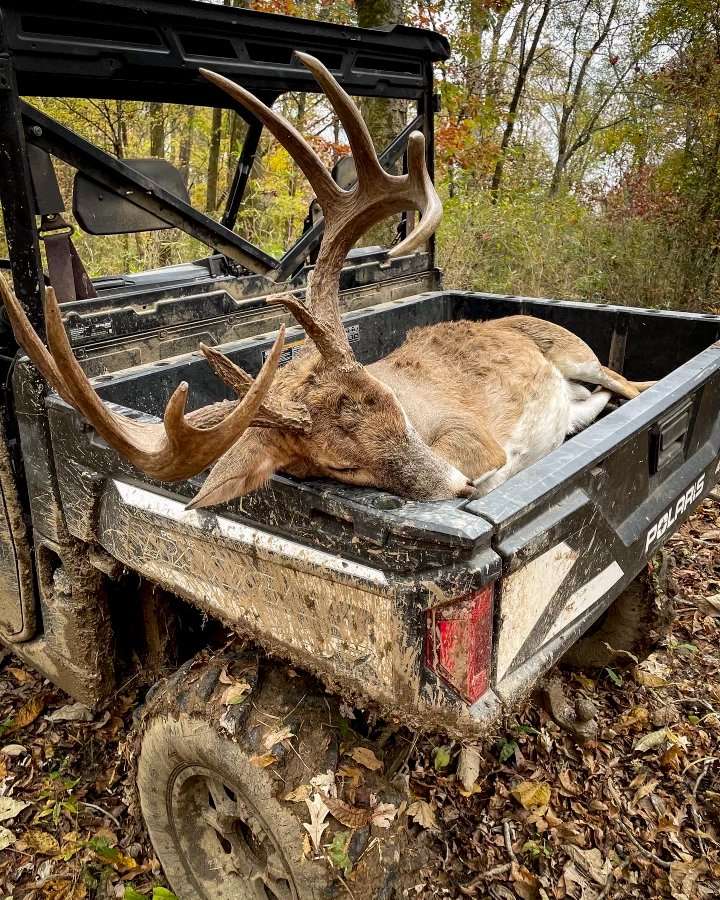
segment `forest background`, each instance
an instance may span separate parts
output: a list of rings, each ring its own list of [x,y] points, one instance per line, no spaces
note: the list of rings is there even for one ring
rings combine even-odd
[[[439,238],[439,259],[448,286],[508,293],[582,299],[720,313],[720,0],[354,0],[224,0],[225,5],[247,5],[263,11],[370,26],[399,22],[435,29],[450,38],[453,57],[435,70],[442,105],[437,120],[436,177],[446,210]],[[164,156],[183,171],[195,207],[219,217],[231,182],[246,126],[233,112],[152,103],[30,98],[35,104],[118,157]],[[267,136],[262,140],[236,230],[268,251],[278,253],[300,234],[312,197],[306,182],[283,149]],[[181,232],[169,231],[114,237],[78,236],[78,247],[92,276],[139,270],[194,258],[206,252]],[[286,95],[275,105],[304,132],[330,165],[348,152],[341,129],[322,95]],[[399,104],[366,101],[362,104],[378,147],[385,145],[413,113]],[[70,196],[72,173],[59,166],[63,191]]]

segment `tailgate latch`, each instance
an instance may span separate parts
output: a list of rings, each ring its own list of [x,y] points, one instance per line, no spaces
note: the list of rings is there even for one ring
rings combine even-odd
[[[668,416],[654,424],[650,431],[650,474],[654,475],[684,457],[685,449],[685,440],[690,427],[693,400],[690,399]]]

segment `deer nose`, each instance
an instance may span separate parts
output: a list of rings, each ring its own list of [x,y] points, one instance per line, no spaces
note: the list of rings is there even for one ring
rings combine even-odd
[[[472,481],[466,478],[466,484],[458,490],[457,495],[459,497],[466,498],[470,498],[474,496],[476,491],[476,488]]]

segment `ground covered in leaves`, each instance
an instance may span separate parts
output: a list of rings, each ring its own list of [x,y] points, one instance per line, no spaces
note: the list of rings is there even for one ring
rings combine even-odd
[[[588,697],[598,710],[598,737],[582,744],[558,727],[536,702],[528,702],[481,744],[464,747],[436,735],[433,739],[407,736],[409,757],[394,777],[409,791],[408,801],[398,811],[423,861],[404,889],[408,897],[574,898],[580,900],[628,897],[710,898],[720,896],[720,503],[710,499],[670,543],[677,618],[670,637],[644,662],[591,673],[562,675],[570,697]],[[127,769],[120,753],[139,696],[131,689],[120,693],[106,709],[93,715],[10,656],[0,663],[0,897],[57,900],[171,898],[152,850],[126,808]],[[342,859],[343,881],[349,896],[362,898],[353,892],[353,873]],[[367,747],[372,768],[384,754]],[[361,745],[351,756],[363,768]]]

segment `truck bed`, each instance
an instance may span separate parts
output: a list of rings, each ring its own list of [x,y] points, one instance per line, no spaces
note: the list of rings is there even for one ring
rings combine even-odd
[[[274,475],[268,487],[214,511],[184,511],[184,504],[202,480],[165,486],[144,480],[55,395],[47,399],[58,499],[71,534],[102,547],[117,559],[256,640],[267,649],[308,668],[351,695],[369,697],[404,722],[439,725],[463,733],[483,723],[549,666],[604,610],[711,489],[720,471],[720,317],[442,290],[352,311],[344,319],[357,359],[368,364],[399,346],[410,328],[446,320],[480,320],[522,313],[554,321],[583,338],[604,362],[634,380],[660,379],[656,386],[618,408],[485,497],[477,501],[408,502],[380,491]],[[199,353],[189,353],[96,378],[99,395],[138,418],[159,416],[179,380],[190,383],[190,406],[200,406],[229,396]],[[481,689],[472,703],[427,664],[429,618],[467,597],[475,597],[472,616],[483,616],[482,642],[473,649]],[[275,334],[264,333],[223,345],[222,351],[251,373],[257,372]],[[37,440],[32,369],[21,364],[15,375],[23,442]],[[51,540],[53,523],[48,520],[47,484],[41,475],[29,484],[35,529]],[[301,328],[289,329],[287,359],[304,338]]]

